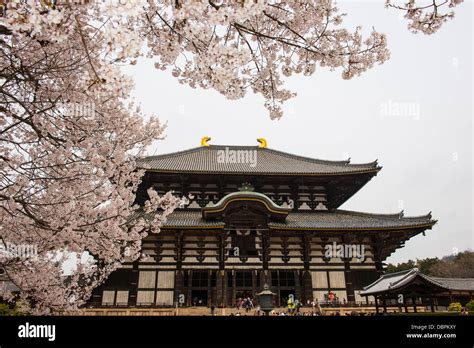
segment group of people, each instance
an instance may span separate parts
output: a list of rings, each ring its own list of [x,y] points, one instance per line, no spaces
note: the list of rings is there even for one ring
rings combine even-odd
[[[277,316],[295,316],[299,315],[306,316],[317,316],[322,315],[322,310],[318,300],[308,300],[306,304],[307,307],[312,307],[313,311],[309,312],[305,311],[304,313],[301,309],[304,305],[302,301],[293,297],[295,296],[290,296],[290,297],[282,299],[282,302],[286,304],[287,311],[280,311],[274,310],[270,312],[270,315]],[[254,315],[264,315],[264,311],[261,311],[260,306],[255,306],[252,298],[249,297],[245,298],[237,298],[235,306],[238,312],[230,314],[239,316],[242,309],[244,309],[247,315],[252,309],[255,309]]]
[[[305,303],[298,299],[293,295],[289,295],[288,297],[282,298],[282,303],[287,309],[287,311],[278,311],[274,310],[269,314],[280,316],[294,315],[313,316],[318,316],[323,314],[320,302],[316,299],[308,299]],[[240,311],[243,309],[248,314],[251,310],[255,309],[255,315],[262,315],[263,313],[260,309],[260,307],[254,304],[254,300],[250,297],[245,297],[236,299],[235,306],[237,312],[231,315],[240,315]],[[325,301],[321,302],[324,304],[331,305],[339,304],[339,298],[330,290],[325,297]],[[312,312],[305,311],[301,311],[301,307],[312,307]],[[275,307],[276,303],[274,303]]]
[[[303,306],[303,302],[298,299],[294,299],[294,297],[290,296],[286,301],[287,306],[288,310],[288,315],[294,315],[295,313],[297,316],[300,312],[300,310]],[[322,310],[319,301],[316,299],[311,300],[309,298],[306,303],[307,308],[308,307],[312,307],[314,315],[320,315],[322,314]]]
[[[252,298],[248,297],[246,298],[238,298],[236,302],[236,307],[239,312],[242,308],[247,312],[248,312],[253,309],[254,309],[254,302]]]
[[[326,296],[325,294],[326,301],[329,306],[333,306],[338,305],[338,306],[343,305],[345,306],[347,303],[346,299],[344,297],[342,302],[341,302],[338,296],[331,291],[330,290]]]
[[[288,313],[291,315],[295,313],[299,313],[301,308],[303,305],[301,301],[297,299],[293,299],[295,298],[292,296],[291,296],[287,299],[286,304],[287,302]]]
[[[318,316],[322,315],[321,313],[313,312],[297,312],[291,313],[283,311],[278,311],[272,310],[270,313],[271,316]]]

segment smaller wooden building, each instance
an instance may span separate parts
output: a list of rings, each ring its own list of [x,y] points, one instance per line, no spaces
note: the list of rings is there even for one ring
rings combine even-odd
[[[447,306],[452,302],[460,302],[463,306],[469,301],[474,298],[474,278],[445,278],[433,277],[423,274],[416,268],[409,270],[383,275],[377,280],[364,288],[360,295],[366,297],[373,296],[375,300],[377,314],[382,306],[383,312],[387,312],[387,306],[396,306],[408,312],[408,306],[413,306],[414,311],[417,312],[417,306],[422,306],[429,307],[433,312],[440,306]]]

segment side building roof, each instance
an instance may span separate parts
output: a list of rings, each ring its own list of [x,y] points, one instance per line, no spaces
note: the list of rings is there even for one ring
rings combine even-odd
[[[420,272],[416,267],[408,270],[382,275],[379,279],[364,288],[360,295],[363,296],[367,296],[380,294],[394,292],[412,283],[415,279],[420,278],[431,285],[440,290],[451,291],[474,291],[474,278],[449,278],[431,277]]]

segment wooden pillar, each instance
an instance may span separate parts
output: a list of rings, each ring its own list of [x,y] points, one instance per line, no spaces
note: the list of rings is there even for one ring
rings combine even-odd
[[[185,294],[185,289],[184,278],[184,274],[182,270],[178,270],[176,271],[175,280],[175,292],[174,296],[175,302],[176,304],[179,300],[179,296],[183,294]]]
[[[378,300],[378,296],[376,295],[374,295],[376,310],[376,314],[380,313],[379,312]]]
[[[225,264],[226,252],[225,254],[226,246],[226,233],[222,232],[217,236],[217,241],[219,249],[218,253],[219,257],[219,269],[216,275],[216,305],[224,307],[228,306],[227,305],[227,281],[225,269]]]
[[[270,257],[270,252],[269,250],[270,246],[270,242],[268,230],[264,230],[266,231],[262,231],[261,237],[262,249],[262,267],[264,271],[268,271],[268,264]]]
[[[211,282],[212,274],[212,270],[209,270],[208,273],[208,277],[207,292],[208,296],[207,297],[207,306],[209,307],[213,304],[212,291]]]
[[[403,302],[405,310],[405,313],[408,313],[408,308],[406,300],[406,298],[403,294]]]
[[[174,295],[176,304],[179,300],[179,295],[186,295],[184,306],[187,302],[186,287],[189,285],[184,283],[184,272],[187,272],[182,270],[182,263],[184,252],[184,236],[183,231],[178,231],[176,234],[176,238],[175,243],[176,253],[175,257],[176,261],[176,268],[177,270],[175,276],[175,293]]]
[[[131,307],[136,307],[137,303],[138,286],[139,276],[139,270],[138,266],[140,262],[137,261],[133,262],[133,267],[131,273],[130,289],[129,296],[128,306]]]
[[[372,246],[374,257],[375,267],[378,274],[381,275],[383,274],[383,269],[382,256],[380,251],[383,244],[383,240],[381,240],[379,236],[375,236],[372,240]]]
[[[415,297],[412,297],[413,306],[414,310],[414,313],[417,313],[416,301]]]
[[[188,278],[187,290],[187,301],[188,306],[192,306],[192,278],[193,272],[194,271],[190,270],[188,271],[187,271],[189,275]]]
[[[216,303],[215,305],[222,307],[224,307],[226,303],[225,300],[226,299],[225,292],[225,271],[223,270],[218,270],[216,276]]]
[[[182,263],[184,252],[184,241],[183,232],[179,231],[176,236],[175,246],[176,248],[176,257],[175,255],[176,260],[176,264],[177,270],[181,270],[182,268]]]
[[[223,301],[224,307],[227,306],[228,302],[228,288],[227,271],[222,271],[223,275],[222,282],[223,280]]]
[[[355,303],[355,293],[353,285],[353,279],[350,264],[351,258],[345,257],[343,257],[342,260],[344,263],[344,275],[345,285],[347,297],[347,302],[352,304]],[[351,244],[355,242],[355,239],[351,237],[346,235],[342,235],[341,239],[343,244]]]
[[[311,274],[309,271],[305,270],[304,272],[303,270],[303,275],[302,280],[303,278],[303,298],[305,302],[309,299],[313,299],[312,284],[312,279]]]
[[[384,313],[387,313],[386,299],[386,295],[384,294],[383,296],[382,294],[383,308]]]
[[[303,255],[304,269],[301,276],[301,284],[302,300],[305,304],[307,300],[313,299],[312,282],[310,270],[311,254],[311,235],[307,233],[303,233],[301,236],[302,245],[303,249]]]
[[[219,268],[220,270],[224,270],[225,269],[226,247],[226,235],[225,233],[221,233],[218,237],[218,245],[219,249],[218,253],[219,261]]]
[[[232,298],[231,300],[233,305],[235,304],[236,298],[236,271],[234,270],[232,270]]]
[[[353,286],[353,279],[352,274],[350,268],[350,262],[348,259],[344,259],[344,266],[345,268],[344,273],[346,285],[347,299],[348,302],[355,303],[355,294]]]
[[[262,273],[262,278],[261,283],[262,281],[262,287],[266,284],[270,286],[270,287],[272,286],[271,281],[271,272],[268,270],[264,270]]]
[[[295,299],[302,300],[302,292],[300,280],[299,271],[295,270],[292,272],[294,273],[295,281]]]
[[[256,272],[259,272],[257,271],[253,270],[251,271],[252,281],[252,296],[251,296],[253,300],[255,300],[257,296],[257,291],[256,291],[258,286],[257,281]]]

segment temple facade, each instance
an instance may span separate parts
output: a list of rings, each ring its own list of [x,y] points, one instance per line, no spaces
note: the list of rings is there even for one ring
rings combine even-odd
[[[147,256],[142,260],[123,264],[122,268],[113,273],[106,282],[95,290],[89,304],[93,306],[139,307],[184,306],[199,305],[232,306],[238,298],[250,297],[255,299],[266,283],[276,295],[276,305],[283,305],[290,295],[302,301],[317,299],[323,303],[328,300],[328,294],[341,303],[364,303],[367,299],[359,295],[362,289],[380,277],[383,270],[383,261],[410,238],[431,228],[436,222],[430,214],[416,217],[406,217],[403,213],[379,214],[342,210],[338,208],[372,179],[381,169],[377,162],[354,164],[349,161],[327,161],[294,155],[267,148],[265,139],[259,139],[260,146],[239,146],[209,145],[205,137],[200,147],[174,153],[144,158],[138,164],[147,171],[137,192],[137,203],[142,204],[147,198],[147,189],[151,187],[161,194],[172,190],[176,195],[189,197],[189,205],[172,213],[159,234],[149,235],[143,242],[143,251]]]

